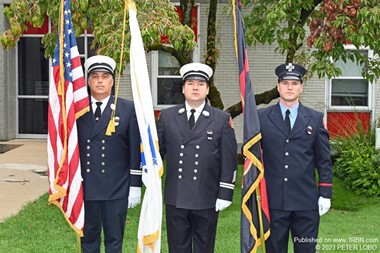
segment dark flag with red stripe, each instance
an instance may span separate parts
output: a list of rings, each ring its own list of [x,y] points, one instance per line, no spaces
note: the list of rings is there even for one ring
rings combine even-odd
[[[237,51],[237,55],[239,67],[240,87],[244,119],[244,143],[242,149],[242,153],[245,158],[244,167],[244,173],[242,183],[241,242],[241,253],[252,252],[256,252],[259,246],[263,244],[265,239],[269,237],[269,213],[264,174],[264,168],[262,160],[261,143],[260,144],[261,136],[260,127],[255,98],[250,78],[247,52],[247,48],[245,40],[244,26],[241,11],[241,5],[239,0],[232,0],[235,4],[235,47]]]

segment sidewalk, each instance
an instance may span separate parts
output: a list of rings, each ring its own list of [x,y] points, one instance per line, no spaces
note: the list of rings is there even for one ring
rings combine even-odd
[[[46,174],[47,168],[47,144],[46,140],[17,139],[15,140],[4,142],[0,142],[0,144],[14,146],[15,148],[0,155],[0,222],[4,221],[5,219],[18,213],[27,203],[35,200],[48,191],[49,188]]]

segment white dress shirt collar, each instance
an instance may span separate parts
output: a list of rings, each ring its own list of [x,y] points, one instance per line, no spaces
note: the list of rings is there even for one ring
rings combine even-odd
[[[97,100],[92,96],[91,95],[91,100],[93,113],[95,113],[95,111],[97,107],[96,102],[102,102],[102,105],[100,106],[101,110],[102,114],[107,105],[110,98],[110,96],[109,96],[104,99],[99,101]]]
[[[188,120],[191,114],[191,109],[195,109],[194,117],[195,121],[196,122],[200,115],[205,105],[205,102],[201,104],[201,105],[196,108],[189,107],[191,106],[186,102],[185,101],[185,106]]]

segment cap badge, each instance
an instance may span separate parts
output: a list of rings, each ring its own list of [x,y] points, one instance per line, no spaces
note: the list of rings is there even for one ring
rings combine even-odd
[[[292,63],[288,63],[288,66],[287,64],[286,69],[290,72],[295,68]]]

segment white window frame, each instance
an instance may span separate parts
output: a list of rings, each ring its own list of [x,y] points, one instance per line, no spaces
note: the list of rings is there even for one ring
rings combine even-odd
[[[373,83],[368,81],[368,106],[340,106],[332,105],[332,80],[337,79],[356,79],[354,80],[361,79],[365,79],[364,77],[360,75],[361,76],[352,76],[348,77],[344,76],[335,77],[330,79],[326,78],[326,84],[328,92],[327,101],[328,107],[328,111],[372,111],[373,106],[374,104],[373,97],[374,91],[374,87]],[[364,50],[368,52],[368,55],[367,53],[368,58],[372,58],[373,56],[373,51],[368,48],[362,47],[358,49],[353,45],[346,45],[344,46],[345,50]]]
[[[159,110],[167,108],[172,106],[174,105],[158,105],[158,80],[159,56],[159,52],[157,51],[152,51],[151,54],[151,66],[152,94],[152,98],[153,102],[154,110]],[[197,41],[196,46],[193,52],[193,62],[199,62],[200,60],[200,37],[201,39],[200,30],[200,4],[196,4],[197,10]],[[176,77],[180,78],[181,76],[177,75],[179,76],[170,76],[171,78]],[[178,6],[180,4],[178,3],[174,3],[174,6]],[[166,77],[164,76],[159,76],[162,77]]]
[[[88,30],[84,30],[84,33],[79,36],[84,38],[84,45],[89,45],[88,44],[88,38],[94,38],[94,35],[92,33],[88,33]],[[85,62],[89,56],[89,48],[86,46],[84,48],[84,54],[79,54],[80,58],[84,58]],[[84,68],[84,66],[82,66],[83,68],[85,80],[89,79],[88,78],[87,73]]]
[[[42,95],[38,96],[34,95],[19,95],[18,93],[19,87],[19,81],[18,74],[16,74],[16,87],[17,92],[16,113],[16,138],[22,138],[41,139],[45,139],[47,138],[47,134],[24,134],[19,132],[20,123],[19,120],[19,99],[26,99],[30,98],[39,99],[48,99],[48,95]],[[45,35],[41,34],[23,34],[20,39],[29,37],[30,38],[41,38]],[[16,47],[16,73],[20,72],[18,68],[19,64],[19,55],[18,44]],[[52,31],[51,30],[51,20],[49,16],[48,18],[48,32]]]
[[[18,92],[18,88],[19,82],[18,75],[16,75],[17,96],[16,111],[16,138],[20,138],[41,139],[45,139],[47,138],[47,134],[32,134],[28,133],[28,134],[19,133],[19,105],[18,100],[21,99],[33,98],[38,99],[48,99],[48,95],[19,95]],[[84,38],[84,45],[89,45],[88,44],[88,38],[90,37],[94,37],[93,34],[89,34],[86,29],[83,34],[79,36]],[[23,38],[41,38],[45,35],[43,34],[25,34],[20,37]],[[80,54],[80,57],[85,59],[86,60],[88,56],[89,51],[87,46],[85,46],[84,49],[84,54]],[[18,58],[19,60],[18,53],[18,46],[16,46],[16,66],[17,70],[16,73],[18,73]],[[51,20],[49,16],[48,19],[48,32],[51,32]],[[52,63],[52,59],[50,57],[49,59],[49,66],[51,67]],[[87,79],[87,74],[84,70],[85,74],[86,81]],[[49,74],[49,84],[51,80],[50,81],[51,76]]]

